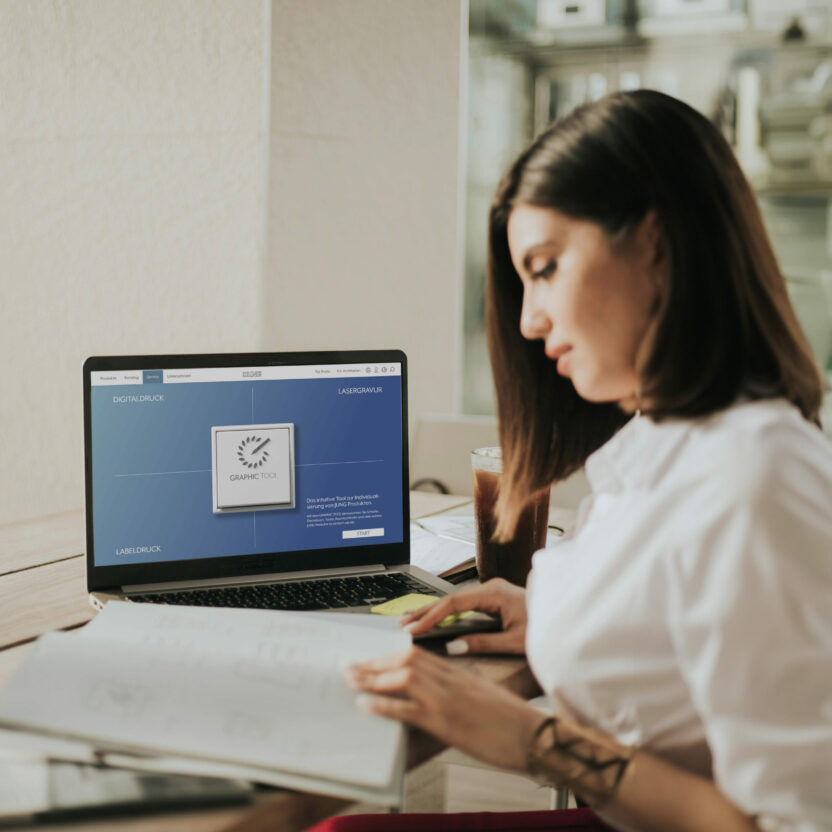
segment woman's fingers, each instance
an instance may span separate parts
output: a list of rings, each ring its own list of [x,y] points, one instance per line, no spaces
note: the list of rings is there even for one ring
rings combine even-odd
[[[449,655],[490,654],[504,653],[509,654],[525,654],[525,646],[522,634],[511,631],[489,634],[478,634],[462,637],[449,642],[446,646],[446,651]]]
[[[386,696],[376,696],[369,694],[363,694],[356,698],[356,704],[365,712],[419,726],[424,718],[424,708],[417,702],[413,700]]]
[[[447,610],[446,614],[455,611],[462,611],[471,607],[456,607],[461,603],[470,603],[482,594],[482,590],[485,584],[470,588],[465,588],[449,594],[432,603],[423,606],[411,611],[404,616],[401,623],[405,625],[411,621],[418,620],[439,609]]]
[[[347,681],[352,688],[364,692],[355,700],[365,711],[425,728],[428,711],[424,701],[435,698],[436,677],[446,670],[446,662],[418,648],[413,648],[408,651],[346,668]]]
[[[348,680],[351,686],[357,689],[367,691],[373,691],[381,693],[405,693],[413,680],[413,669],[407,666],[372,672],[348,671]]]
[[[449,595],[435,603],[416,612],[422,612],[420,617],[402,621],[403,626],[413,635],[425,632],[443,620],[446,616],[455,612],[464,611],[458,607],[459,600],[453,595]]]
[[[403,615],[400,621],[401,626],[407,626],[412,622],[421,618],[444,599],[436,599],[438,600],[424,605]]]
[[[501,581],[497,579],[477,587],[463,590],[447,595],[436,602],[414,611],[407,617],[403,618],[402,624],[413,634],[419,634],[427,631],[444,619],[449,614],[471,610],[475,610],[490,613],[499,613],[501,609]]]
[[[466,603],[472,592],[469,588],[449,594],[430,603],[411,611],[404,616],[401,622],[403,626],[407,626],[410,622],[423,619],[427,617],[431,618],[437,615],[443,616],[456,611],[462,611],[468,607],[459,607],[460,603]]]
[[[422,678],[430,677],[442,672],[447,664],[445,660],[418,647],[412,646],[400,652],[354,664],[345,668],[345,672],[348,678],[353,679],[376,676],[380,673],[397,670],[404,668]]]
[[[383,656],[354,664],[348,668],[348,672],[358,673],[367,672],[375,672],[398,668],[416,660],[420,653],[424,653],[419,648],[410,646],[405,650]]]
[[[453,745],[489,763],[521,771],[526,763],[529,740],[542,719],[541,714],[516,695],[455,664],[431,655],[422,663],[421,652],[415,654],[418,667],[408,666],[357,675],[354,686],[363,692],[356,698],[357,705],[368,713],[400,721],[427,731],[449,745]]]

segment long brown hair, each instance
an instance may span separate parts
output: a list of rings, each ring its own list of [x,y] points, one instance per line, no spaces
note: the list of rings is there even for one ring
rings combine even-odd
[[[574,472],[631,417],[615,403],[593,404],[580,398],[569,380],[559,376],[539,341],[526,341],[519,332],[523,287],[511,261],[507,238],[508,216],[519,203],[551,208],[574,218],[595,221],[611,238],[626,234],[652,210],[657,216],[668,261],[668,280],[654,321],[637,356],[643,406],[653,418],[703,416],[729,406],[741,393],[754,398],[785,397],[799,408],[805,418],[817,423],[822,394],[822,380],[795,315],[754,196],[725,138],[707,119],[686,104],[656,91],[619,92],[578,108],[548,128],[516,160],[501,181],[490,211],[486,296],[486,330],[496,389],[500,441],[503,449],[503,486],[497,503],[499,540],[512,537],[521,508],[530,496]]]

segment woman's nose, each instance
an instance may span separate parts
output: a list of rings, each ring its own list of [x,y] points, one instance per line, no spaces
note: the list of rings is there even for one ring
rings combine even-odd
[[[551,322],[547,314],[535,297],[534,289],[524,291],[520,322],[520,330],[523,337],[530,340],[545,338],[551,327]]]

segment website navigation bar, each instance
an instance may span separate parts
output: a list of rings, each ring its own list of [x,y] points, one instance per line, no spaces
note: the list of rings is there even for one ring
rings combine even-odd
[[[143,370],[131,370],[129,371],[117,371],[95,372],[91,372],[91,382],[93,386],[128,385],[141,385],[143,382]]]
[[[401,363],[374,364],[293,365],[285,366],[235,367],[113,371],[98,371],[90,373],[92,386],[158,384],[255,381],[264,380],[377,377],[401,376]]]

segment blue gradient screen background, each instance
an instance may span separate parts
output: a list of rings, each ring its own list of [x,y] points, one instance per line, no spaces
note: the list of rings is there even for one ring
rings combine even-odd
[[[174,383],[91,387],[91,404],[94,554],[96,566],[103,566],[399,542],[403,541],[401,376],[357,380],[343,378]],[[218,514],[212,512],[211,426],[283,423],[295,424],[295,508]],[[384,529],[384,536],[342,540],[343,527],[307,527],[307,498],[360,495],[379,494],[371,506],[382,514],[368,525]],[[164,402],[115,403],[114,396],[164,394]],[[381,393],[340,394],[339,389],[360,385],[383,388]],[[160,546],[159,553],[117,554],[118,549]]]

